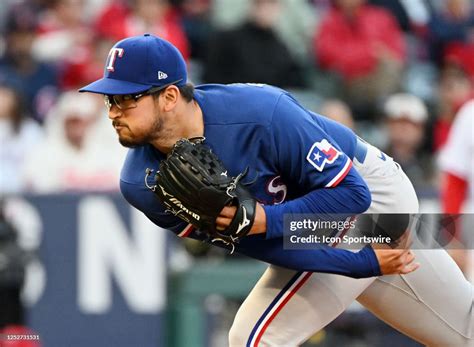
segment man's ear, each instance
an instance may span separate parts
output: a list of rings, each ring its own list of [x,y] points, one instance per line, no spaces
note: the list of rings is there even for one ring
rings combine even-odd
[[[170,111],[175,107],[179,99],[179,93],[180,95],[179,88],[174,85],[172,85],[168,87],[161,93],[160,98],[162,100],[164,109],[165,112]]]

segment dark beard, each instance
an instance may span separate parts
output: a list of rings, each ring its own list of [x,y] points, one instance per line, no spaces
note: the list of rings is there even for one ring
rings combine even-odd
[[[123,146],[129,148],[134,148],[146,145],[146,144],[150,143],[157,138],[162,130],[163,126],[163,120],[157,117],[154,122],[148,134],[143,136],[139,138],[129,139],[131,138],[124,139],[119,137],[119,143]]]
[[[140,146],[142,145],[133,141],[130,141],[123,139],[122,140],[119,136],[119,143],[123,146],[129,148],[135,148]]]

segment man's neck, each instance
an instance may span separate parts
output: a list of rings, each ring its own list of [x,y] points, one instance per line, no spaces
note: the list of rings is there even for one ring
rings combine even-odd
[[[185,104],[184,118],[182,119],[183,123],[183,128],[184,130],[182,135],[186,138],[199,137],[204,135],[204,120],[202,111],[198,103],[194,99],[193,101]]]
[[[176,142],[182,138],[187,138],[200,137],[204,135],[204,123],[202,110],[194,99],[192,102],[184,103],[177,111],[174,122],[168,130],[168,136],[162,137],[151,143],[156,148],[163,153],[169,153]]]

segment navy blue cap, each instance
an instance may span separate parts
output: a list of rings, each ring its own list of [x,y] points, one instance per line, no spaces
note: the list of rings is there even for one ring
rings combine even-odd
[[[134,94],[143,92],[153,87],[163,86],[169,84],[174,84],[180,86],[186,84],[187,80],[186,62],[177,48],[167,41],[150,34],[143,35],[127,38],[116,43],[110,51],[106,61],[103,78],[96,81],[80,89],[79,92],[89,92],[101,94],[117,95],[122,94]]]

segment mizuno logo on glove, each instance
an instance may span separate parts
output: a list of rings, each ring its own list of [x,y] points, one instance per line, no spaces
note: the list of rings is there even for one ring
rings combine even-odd
[[[177,214],[182,211],[183,212],[189,215],[194,218],[194,219],[199,221],[200,220],[200,216],[194,212],[190,210],[185,206],[184,206],[180,200],[176,198],[172,195],[167,192],[166,191],[162,186],[159,186],[164,196],[168,196],[171,197],[167,200],[171,202],[180,210],[180,211],[175,214]]]
[[[236,233],[239,234],[242,229],[246,227],[250,224],[250,220],[247,217],[247,212],[245,206],[242,206],[243,211],[243,215],[242,222],[238,224],[238,227]]]

